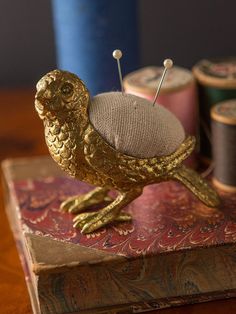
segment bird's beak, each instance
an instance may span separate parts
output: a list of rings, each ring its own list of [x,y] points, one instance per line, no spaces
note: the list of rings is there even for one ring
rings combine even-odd
[[[45,91],[40,90],[36,92],[35,99],[40,101],[41,100],[42,100],[44,92]]]
[[[44,94],[44,90],[40,89],[38,89],[35,95],[35,107],[40,117],[44,115],[45,111],[45,107]]]
[[[43,80],[42,79],[40,80],[39,81],[36,86],[36,91],[35,100],[36,100],[42,104],[44,103],[44,99],[48,97],[44,97],[46,96],[47,87],[48,87],[47,83]]]
[[[43,97],[42,93],[38,92],[37,92],[35,96],[35,104],[36,108],[40,110],[40,111],[44,110],[44,104]]]

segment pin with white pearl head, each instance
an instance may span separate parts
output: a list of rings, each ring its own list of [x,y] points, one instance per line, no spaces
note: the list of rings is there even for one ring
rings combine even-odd
[[[120,64],[120,60],[122,56],[122,51],[118,49],[117,49],[113,51],[113,56],[115,60],[116,58],[117,62],[118,70],[120,83],[121,87],[122,95],[124,95],[124,91],[123,82],[121,68]]]
[[[163,72],[157,89],[153,102],[153,107],[154,105],[155,104],[157,99],[163,82],[168,69],[169,69],[173,66],[173,62],[172,59],[165,59],[163,63],[164,67],[164,71]]]

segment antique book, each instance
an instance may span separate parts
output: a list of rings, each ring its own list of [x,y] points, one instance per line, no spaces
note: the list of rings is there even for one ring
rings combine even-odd
[[[91,234],[82,235],[80,231],[73,228],[72,214],[59,212],[59,205],[66,197],[87,192],[94,187],[67,177],[49,157],[38,157],[40,158],[7,160],[2,163],[3,174],[6,190],[6,206],[9,219],[17,244],[31,298],[34,313],[52,314],[59,313],[137,313],[167,307],[236,296],[236,194],[228,194],[220,192],[222,203],[219,209],[208,208],[201,203],[179,183],[170,181],[146,187],[143,194],[125,209],[133,215],[133,221],[109,226]]]

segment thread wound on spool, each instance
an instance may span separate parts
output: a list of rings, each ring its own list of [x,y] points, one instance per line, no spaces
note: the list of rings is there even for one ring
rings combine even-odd
[[[215,166],[214,173],[214,178],[213,182],[220,188],[228,192],[232,191],[236,191],[236,151],[234,147],[236,140],[236,99],[224,102],[222,102],[213,107],[211,111],[212,125],[212,149],[214,162]]]
[[[229,57],[224,59],[220,58],[210,59],[205,59],[200,61],[193,67],[193,71],[194,75],[198,81],[205,86],[208,86],[216,88],[225,89],[235,89],[236,83],[236,57]]]
[[[210,112],[212,107],[219,102],[227,100],[236,98],[236,57],[231,57],[229,58],[207,59],[199,61],[193,68],[193,73],[198,83],[199,90],[200,118],[203,122],[209,133],[211,133],[211,121]],[[211,144],[207,138],[205,130],[201,126],[200,131],[200,138],[201,156],[206,159],[210,160],[212,156],[211,149]]]

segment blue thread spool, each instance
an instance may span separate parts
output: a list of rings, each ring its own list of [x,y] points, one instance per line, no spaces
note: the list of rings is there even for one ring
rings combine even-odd
[[[58,68],[76,73],[83,80],[92,94],[96,94],[101,92],[120,89],[119,78],[117,74],[117,68],[112,55],[112,51],[117,48],[121,49],[125,55],[122,61],[122,70],[123,74],[127,73],[139,67],[137,23],[137,0],[121,0],[117,1],[111,0],[72,0],[68,1],[62,0],[52,0],[57,56]]]

